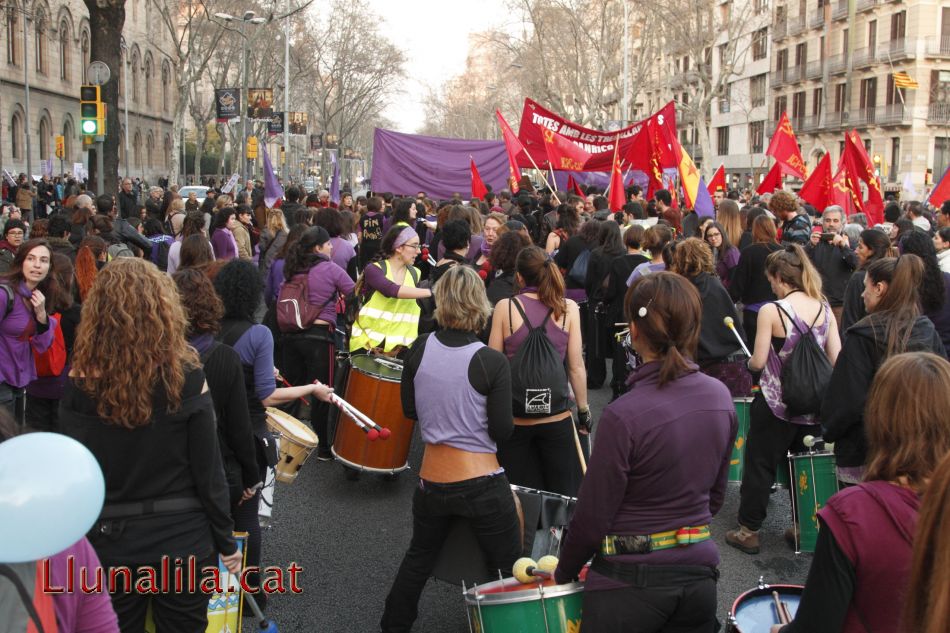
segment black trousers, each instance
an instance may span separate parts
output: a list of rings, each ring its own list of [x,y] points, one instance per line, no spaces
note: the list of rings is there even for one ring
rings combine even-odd
[[[380,624],[382,633],[404,633],[410,631],[418,613],[418,602],[447,536],[454,517],[460,516],[468,518],[490,569],[509,573],[513,563],[522,553],[522,533],[508,478],[501,474],[447,484],[438,484],[420,480],[413,498],[413,533],[409,548],[404,557],[385,603],[385,608]]]
[[[787,452],[804,452],[803,438],[807,435],[821,435],[820,425],[807,425],[793,424],[775,417],[761,393],[756,393],[750,408],[750,426],[746,442],[744,468],[740,491],[740,500],[738,522],[751,530],[759,530],[766,516],[768,502],[777,469],[781,465],[787,469]]]
[[[717,599],[717,588],[715,579],[707,578],[681,584],[672,584],[657,586],[630,587],[610,590],[585,591],[583,595],[583,616],[580,633],[715,633],[720,628],[716,617]]]
[[[58,415],[59,399],[50,399],[33,396],[26,394],[26,403],[25,420],[27,426],[37,431],[54,432],[60,432],[58,421]]]
[[[497,454],[499,462],[505,469],[506,475],[512,484],[551,492],[576,498],[582,476],[574,440],[573,419],[569,416],[563,420],[535,425],[515,425],[512,435],[506,440],[498,444]]]
[[[335,347],[332,341],[332,335],[327,326],[318,325],[303,333],[284,334],[282,341],[285,377],[295,386],[310,384],[317,380],[328,385],[333,385],[332,376],[335,359]],[[329,451],[331,439],[327,431],[327,422],[330,409],[330,404],[311,397],[310,408],[310,417],[311,425],[318,437],[318,449],[322,454]]]
[[[121,633],[142,633],[145,629],[146,614],[150,601],[156,633],[205,633],[207,626],[207,618],[208,604],[210,596],[200,590],[201,571],[202,567],[217,567],[217,553],[197,560],[198,586],[194,592],[189,592],[186,585],[180,592],[153,594],[137,592],[119,584],[111,594],[112,604],[118,618]],[[149,565],[155,569],[160,569],[160,561]],[[137,577],[133,568],[133,582]]]
[[[612,353],[612,373],[611,386],[613,397],[617,397],[627,391],[626,381],[629,374],[628,361],[626,352],[621,342],[617,341],[615,337],[612,336],[609,342]]]
[[[757,331],[757,321],[758,311],[743,310],[742,317],[742,324],[750,349],[753,348]]]

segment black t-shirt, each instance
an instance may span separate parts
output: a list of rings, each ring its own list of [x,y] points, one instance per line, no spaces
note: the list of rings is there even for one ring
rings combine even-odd
[[[362,236],[360,243],[360,261],[363,263],[370,261],[377,253],[383,237],[383,228],[384,216],[380,213],[366,213],[360,218],[359,223],[360,231]]]

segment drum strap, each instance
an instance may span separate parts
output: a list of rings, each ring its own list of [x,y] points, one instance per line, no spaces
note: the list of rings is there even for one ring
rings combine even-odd
[[[605,536],[601,543],[600,554],[607,556],[621,554],[643,554],[678,547],[683,547],[709,540],[711,536],[708,525],[693,527],[686,527],[649,535],[625,535],[619,536],[611,535]]]
[[[707,579],[718,581],[720,571],[713,567],[694,565],[653,565],[633,564],[616,561],[610,561],[598,554],[592,561],[591,569],[603,576],[629,584],[635,587],[666,586],[670,585],[685,584]]]

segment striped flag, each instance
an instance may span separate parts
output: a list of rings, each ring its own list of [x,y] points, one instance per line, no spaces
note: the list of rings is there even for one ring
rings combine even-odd
[[[892,72],[895,87],[907,89],[919,89],[919,84],[906,72],[902,71]]]

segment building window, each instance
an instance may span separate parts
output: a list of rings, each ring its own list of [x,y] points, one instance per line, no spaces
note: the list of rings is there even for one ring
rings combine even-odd
[[[35,60],[36,72],[39,74],[47,74],[47,56],[46,15],[41,11],[35,14],[34,29],[35,51]]]
[[[164,111],[168,113],[171,99],[171,95],[169,94],[170,76],[170,70],[167,61],[163,61],[161,74],[162,88],[161,98]],[[165,167],[168,167],[167,162]]]
[[[172,143],[170,138],[167,133],[164,138],[163,149],[163,167],[166,171],[170,169],[171,165],[171,161]]]
[[[730,112],[731,106],[731,83],[726,83],[723,89],[722,94],[719,100],[719,113],[726,113]]]
[[[846,108],[845,100],[846,96],[846,83],[840,83],[835,86],[834,112],[839,113],[844,112]]]
[[[21,115],[18,112],[13,115],[11,122],[11,137],[12,157],[17,160],[22,159],[23,145],[23,127]]]
[[[802,42],[796,46],[796,53],[795,66],[804,66],[807,62],[807,42]]]
[[[154,138],[154,137],[151,131],[147,134],[146,143],[146,154],[145,159],[146,161],[145,166],[149,168],[153,166]]]
[[[82,31],[81,36],[81,45],[82,65],[81,63],[82,80],[84,84],[88,83],[87,70],[90,64],[90,58],[91,54],[90,49],[89,35],[87,31]]]
[[[61,23],[59,31],[59,56],[60,78],[63,81],[68,81],[69,77],[69,29],[68,25],[65,21]]]
[[[795,119],[800,121],[805,116],[806,94],[804,91],[793,93],[792,117]]]
[[[767,74],[762,74],[754,76],[750,79],[750,99],[752,107],[759,107],[765,105],[766,99]]]
[[[9,65],[17,65],[17,48],[16,44],[17,40],[17,12],[13,9],[8,9],[6,19],[7,60]]]
[[[860,86],[860,103],[859,107],[862,109],[873,109],[876,105],[877,77],[870,77],[872,78],[862,79]]]
[[[817,117],[820,117],[822,110],[823,88],[816,88],[813,92],[813,103],[812,114],[816,119],[817,124]]]
[[[774,121],[779,121],[783,113],[787,111],[787,96],[778,96],[774,101]]]
[[[40,119],[39,128],[39,150],[40,158],[43,160],[49,159],[53,154],[50,150],[50,144],[51,126],[48,120],[45,117]]]
[[[728,155],[729,153],[729,126],[725,126],[717,128],[717,154],[721,156]]]
[[[765,121],[757,121],[749,123],[749,152],[753,154],[762,153],[764,145],[765,125]]]
[[[152,75],[153,75],[151,58],[146,60],[144,75],[145,80],[144,84],[145,102],[147,106],[152,106],[152,91],[151,87]]]
[[[752,36],[752,50],[753,60],[759,60],[766,57],[767,52],[768,28],[764,28],[754,32]]]
[[[142,167],[142,156],[141,152],[142,148],[141,135],[139,131],[136,131],[133,140],[133,148],[134,166],[138,167]]]
[[[130,70],[130,76],[129,78],[130,84],[131,102],[139,102],[139,62],[137,55],[133,55]]]
[[[72,123],[68,119],[64,124],[62,133],[64,138],[64,161],[69,162],[73,155],[72,151],[73,134]]]
[[[890,37],[891,41],[900,40],[905,37],[906,23],[906,11],[902,11],[898,13],[892,14],[891,19]]]

